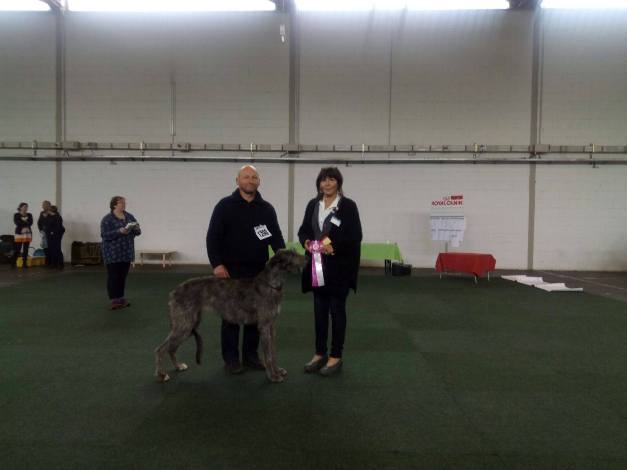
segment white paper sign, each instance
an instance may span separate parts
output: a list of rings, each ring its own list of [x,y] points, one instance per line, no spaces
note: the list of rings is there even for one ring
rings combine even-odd
[[[254,227],[255,233],[259,240],[263,240],[271,237],[272,235],[266,226],[267,225],[259,225]]]

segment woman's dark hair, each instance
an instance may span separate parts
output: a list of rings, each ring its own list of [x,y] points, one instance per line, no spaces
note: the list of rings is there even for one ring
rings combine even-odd
[[[17,210],[20,211],[22,207],[27,206],[28,206],[28,204],[24,202],[20,202],[18,206]]]
[[[124,197],[120,196],[114,196],[111,198],[110,205],[110,210],[113,211],[118,202],[122,199],[124,199]]]
[[[339,194],[343,196],[342,186],[343,182],[343,178],[341,173],[337,167],[326,167],[321,169],[319,174],[316,180],[316,190],[319,200],[322,196],[320,189],[320,184],[324,179],[328,178],[335,179],[337,183],[337,189]]]

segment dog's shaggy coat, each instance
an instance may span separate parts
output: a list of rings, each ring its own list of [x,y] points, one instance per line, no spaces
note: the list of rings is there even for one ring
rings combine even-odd
[[[288,272],[299,272],[305,264],[305,258],[291,250],[279,250],[275,256],[269,260],[264,270],[253,279],[227,279],[210,276],[190,279],[177,286],[170,294],[169,311],[171,331],[162,344],[155,349],[157,381],[165,382],[170,378],[163,368],[162,364],[164,353],[168,352],[177,371],[187,370],[187,364],[177,361],[176,352],[179,347],[190,335],[194,335],[196,342],[196,362],[200,364],[202,353],[202,339],[198,331],[202,313],[206,311],[213,311],[229,322],[241,324],[257,324],[260,334],[264,362],[268,379],[273,382],[281,382],[288,373],[276,365],[275,348],[275,331],[274,322],[280,311],[284,275]]]

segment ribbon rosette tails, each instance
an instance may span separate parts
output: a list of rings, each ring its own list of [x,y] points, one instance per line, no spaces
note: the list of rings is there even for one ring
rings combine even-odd
[[[312,287],[321,287],[325,285],[322,262],[322,251],[323,247],[331,244],[331,240],[326,236],[321,240],[315,240],[310,243],[310,250],[312,254]]]

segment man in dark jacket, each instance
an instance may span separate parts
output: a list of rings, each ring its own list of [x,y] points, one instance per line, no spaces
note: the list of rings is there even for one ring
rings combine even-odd
[[[64,269],[64,260],[61,247],[62,239],[65,229],[63,225],[63,220],[56,205],[50,205],[49,213],[44,224],[46,238],[48,246],[49,267],[61,270]]]
[[[236,180],[238,188],[231,194],[218,202],[211,217],[206,240],[208,256],[215,276],[225,278],[252,278],[263,270],[268,259],[268,245],[275,251],[286,247],[273,206],[262,198],[257,190],[260,184],[259,174],[253,166],[247,165],[239,170]],[[239,353],[239,325],[223,321],[221,331],[222,352],[226,373],[235,374],[243,371]],[[259,333],[256,325],[244,325],[242,352],[243,366],[263,371],[264,367],[258,357]]]
[[[37,221],[37,225],[40,232],[41,238],[41,244],[44,251],[45,257],[45,265],[49,267],[50,261],[48,243],[46,237],[46,224],[49,214],[50,214],[51,202],[45,199],[42,203],[42,210]]]

